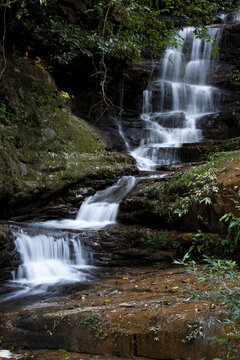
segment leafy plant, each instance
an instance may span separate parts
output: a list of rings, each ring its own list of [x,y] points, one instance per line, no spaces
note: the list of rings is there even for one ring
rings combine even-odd
[[[212,203],[211,196],[219,192],[216,179],[217,179],[216,175],[218,170],[219,164],[221,164],[224,159],[230,155],[226,152],[221,152],[217,153],[208,153],[207,160],[206,164],[197,167],[187,172],[183,173],[177,174],[170,183],[168,190],[169,194],[173,192],[178,195],[177,200],[174,205],[174,213],[180,217],[188,213],[190,206],[194,204],[201,204],[208,205]]]
[[[64,355],[68,353],[69,352],[64,349],[59,349],[58,348],[57,353]]]
[[[85,325],[89,327],[91,331],[95,332],[94,333],[94,336],[96,339],[103,340],[107,335],[103,330],[101,326],[100,319],[101,321],[101,315],[98,313],[92,312],[83,319],[82,318],[79,322],[79,325]]]
[[[192,244],[186,254],[184,255],[183,259],[184,263],[186,260],[195,259],[201,257],[204,255],[210,255],[210,251],[213,245],[213,240],[210,235],[204,234],[202,231],[198,230],[198,232],[194,238]]]
[[[236,90],[240,90],[240,70],[236,69],[233,72],[231,81],[230,81],[232,85]]]
[[[227,247],[228,251],[232,253],[237,250],[238,250],[240,237],[240,217],[237,216],[231,212],[229,212],[221,217],[219,221],[224,221],[225,223],[229,223],[228,225],[227,236],[226,238],[222,240],[222,244]]]
[[[222,322],[230,329],[224,335],[218,338],[214,337],[208,340],[213,344],[218,344],[222,350],[223,359],[228,360],[238,360],[238,354],[237,341],[240,337],[240,277],[238,265],[235,261],[223,259],[213,259],[207,256],[204,256],[205,266],[198,266],[195,261],[186,262],[184,261],[175,261],[176,264],[181,264],[187,267],[188,271],[194,274],[199,282],[204,283],[210,287],[205,290],[202,289],[193,291],[191,287],[188,290],[184,291],[187,295],[200,300],[204,299],[210,301],[210,308],[218,306],[228,311],[228,317]]]
[[[186,186],[189,188],[188,192],[178,199],[174,213],[180,217],[187,213],[191,204],[196,203],[203,203],[207,205],[211,204],[211,195],[218,192],[219,190],[217,186],[216,179],[215,169],[209,167],[208,171],[207,168],[203,173],[193,174],[192,180],[189,180]]]
[[[188,333],[181,341],[185,344],[192,341],[197,339],[197,337],[203,337],[203,329],[201,325],[197,322],[192,324],[188,324],[186,325],[188,332]]]

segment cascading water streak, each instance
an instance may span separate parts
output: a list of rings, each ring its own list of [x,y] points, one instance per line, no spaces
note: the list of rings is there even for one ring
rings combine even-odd
[[[218,89],[210,85],[208,81],[211,68],[215,61],[211,54],[213,42],[218,45],[221,39],[222,31],[222,27],[208,27],[208,31],[212,41],[209,41],[205,38],[200,38],[195,35],[195,29],[192,27],[187,27],[179,32],[179,44],[177,48],[170,46],[166,50],[165,55],[160,64],[159,76],[150,85],[150,89],[144,91],[143,96],[143,107],[141,117],[146,136],[140,141],[140,145],[130,153],[136,158],[138,167],[143,170],[155,170],[157,165],[170,164],[174,164],[180,162],[178,155],[178,149],[184,143],[200,142],[202,138],[201,130],[196,128],[196,122],[199,117],[217,111],[219,103]]]
[[[12,279],[8,283],[7,289],[8,293],[0,296],[0,303],[4,303],[17,298],[37,296],[46,296],[46,294],[57,293],[61,290],[61,286],[72,285],[72,284],[86,282],[92,279],[91,271],[93,267],[88,264],[88,254],[83,249],[80,234],[73,234],[65,232],[59,232],[41,229],[29,226],[23,229],[15,226],[10,228],[15,239],[15,246],[20,256],[21,263],[16,270],[12,271]]]
[[[81,234],[76,234],[65,231],[56,232],[56,228],[69,230],[74,229],[98,229],[110,224],[116,223],[117,214],[120,202],[134,186],[136,179],[132,176],[123,176],[117,183],[104,190],[99,191],[84,201],[75,220],[69,219],[58,221],[48,221],[40,223],[32,223],[28,229],[12,229],[13,234],[16,238],[15,242],[16,250],[20,253],[21,264],[16,271],[13,272],[13,279],[10,284],[19,288],[19,289],[3,299],[6,301],[18,297],[31,295],[44,294],[48,292],[49,287],[58,284],[69,284],[88,281],[90,276],[86,270],[91,268],[87,261],[86,254],[82,251]]]
[[[87,198],[81,206],[77,215],[76,220],[68,219],[57,221],[49,221],[41,223],[36,223],[37,226],[42,226],[51,228],[70,229],[98,229],[107,226],[107,225],[116,223],[116,220],[120,202],[134,186],[136,181],[135,177],[131,176],[122,176],[117,183],[107,189],[96,192],[93,196]]]
[[[28,284],[33,285],[49,284],[62,281],[69,282],[84,280],[85,278],[82,273],[77,270],[86,266],[86,261],[82,255],[82,250],[81,241],[75,237],[70,238],[66,235],[54,236],[42,234],[31,236],[22,230],[15,233],[16,237],[15,244],[16,244],[16,248],[20,254],[22,263],[19,267],[17,271],[13,273],[13,281],[26,285]]]

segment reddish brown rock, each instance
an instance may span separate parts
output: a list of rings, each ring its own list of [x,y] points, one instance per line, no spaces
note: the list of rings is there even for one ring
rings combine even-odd
[[[188,288],[192,283],[192,290],[200,289],[207,290],[206,285],[196,283],[192,275],[177,267],[164,270],[149,267],[136,269],[128,268],[111,270],[111,273],[105,271],[101,273],[102,280],[91,285],[88,289],[80,290],[70,297],[34,305],[1,313],[1,321],[0,334],[4,348],[27,349],[62,349],[69,351],[98,355],[103,359],[112,356],[131,359],[141,357],[156,359],[184,359],[199,360],[204,357],[209,360],[221,355],[217,349],[209,344],[208,337],[220,335],[224,329],[221,320],[228,316],[225,311],[218,309],[209,309],[209,303],[205,301],[198,302],[183,295],[180,291]],[[201,330],[202,336],[197,329],[189,340],[189,325],[194,326]]]

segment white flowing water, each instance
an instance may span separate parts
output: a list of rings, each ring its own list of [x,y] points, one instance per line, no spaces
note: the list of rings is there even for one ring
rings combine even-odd
[[[6,350],[0,350],[0,359],[3,359],[12,358],[12,355],[10,351]]]
[[[165,55],[161,63],[159,75],[151,84],[150,89],[144,91],[143,96],[143,106],[141,118],[146,131],[146,136],[141,139],[140,146],[130,152],[136,159],[139,168],[143,170],[154,170],[157,165],[179,163],[178,149],[184,143],[200,142],[202,138],[201,130],[196,128],[196,119],[203,115],[216,112],[218,107],[219,101],[218,89],[210,85],[208,81],[211,68],[215,60],[211,54],[213,40],[217,45],[221,39],[222,27],[209,27],[208,30],[212,41],[208,41],[204,38],[198,38],[194,32],[194,28],[187,27],[179,32],[179,42],[183,42],[176,48],[172,46],[166,49]]]
[[[5,300],[21,296],[41,294],[47,292],[49,287],[54,284],[68,284],[87,281],[88,277],[86,269],[91,268],[82,249],[80,234],[74,234],[67,232],[54,232],[54,229],[98,229],[110,224],[116,223],[117,214],[120,202],[135,185],[135,177],[131,176],[123,176],[116,184],[104,190],[96,192],[96,194],[90,197],[84,202],[80,208],[76,219],[67,219],[59,221],[49,221],[41,223],[35,223],[27,230],[12,230],[16,238],[15,244],[21,258],[21,264],[13,274],[12,285],[18,286],[20,290],[5,298]]]
[[[212,44],[204,39],[200,39],[195,36],[193,28],[189,27],[179,32],[179,38],[183,39],[183,45],[189,45],[188,53],[180,44],[177,48],[169,47],[161,64],[160,75],[151,85],[151,89],[145,90],[143,96],[143,108],[141,117],[146,135],[141,141],[140,146],[130,153],[136,158],[139,169],[154,170],[157,164],[177,163],[179,161],[177,151],[183,142],[197,142],[202,139],[200,130],[196,129],[196,120],[199,116],[216,111],[218,103],[217,90],[208,83],[210,68],[212,63],[211,52]],[[11,296],[44,293],[51,284],[59,284],[73,283],[87,280],[84,270],[88,265],[82,250],[81,240],[73,234],[62,232],[62,234],[52,234],[53,229],[98,229],[110,224],[116,223],[119,204],[135,185],[136,179],[132,176],[124,176],[117,183],[105,190],[99,191],[84,202],[79,210],[76,219],[67,219],[59,221],[49,221],[34,224],[35,233],[22,230],[16,231],[16,247],[21,257],[21,265],[13,274],[13,284],[19,285],[21,289]],[[218,43],[221,36],[221,28],[209,28],[210,36]],[[119,129],[124,140],[121,123]]]
[[[78,271],[81,268],[86,267],[86,260],[83,258],[82,251],[81,241],[75,237],[63,236],[51,236],[43,234],[32,236],[22,230],[16,233],[16,248],[19,252],[21,257],[22,263],[14,274],[14,281],[27,285],[27,284],[34,285],[49,284],[57,282],[72,282],[85,280],[83,274]]]
[[[85,282],[91,279],[91,275],[89,275],[90,265],[87,265],[87,256],[83,250],[81,240],[78,234],[74,234],[63,232],[59,233],[53,232],[50,235],[49,231],[43,231],[35,235],[36,229],[32,228],[24,229],[14,228],[12,231],[16,238],[15,241],[16,250],[20,253],[21,264],[16,271],[12,273],[13,280],[10,281],[11,289],[13,292],[3,298],[4,301],[14,299],[17,297],[42,294],[45,294],[53,284],[63,285],[76,283]]]
[[[116,223],[116,220],[120,203],[123,199],[131,190],[134,187],[136,179],[132,176],[122,176],[117,183],[107,189],[96,192],[94,195],[86,199],[80,208],[77,216],[75,220],[68,219],[57,221],[49,221],[42,223],[38,223],[35,225],[53,228],[68,229],[98,229],[106,226],[112,224]]]
[[[231,24],[233,24],[240,23],[240,9],[239,12],[235,12],[228,14],[219,14],[218,17],[222,19],[224,23]]]

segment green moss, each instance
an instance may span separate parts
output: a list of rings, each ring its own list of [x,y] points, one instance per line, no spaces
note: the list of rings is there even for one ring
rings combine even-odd
[[[141,239],[141,241],[145,247],[153,249],[166,249],[169,244],[169,238],[168,233],[164,232],[156,231],[152,232],[149,232],[143,235]]]
[[[50,76],[46,71],[24,61],[17,62],[13,59],[10,59],[5,73],[0,91],[0,163],[1,167],[0,184],[1,191],[0,199],[5,198],[8,203],[13,203],[17,198],[20,203],[21,198],[29,198],[33,194],[37,194],[44,191],[50,194],[69,187],[86,177],[99,177],[112,181],[120,175],[120,171],[115,168],[116,160],[114,156],[107,155],[99,136],[88,123],[68,112],[67,108],[68,102],[68,96],[64,93],[58,93]]]

